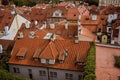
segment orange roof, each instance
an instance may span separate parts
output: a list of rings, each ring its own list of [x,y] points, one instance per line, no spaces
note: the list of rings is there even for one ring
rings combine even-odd
[[[31,66],[42,67],[47,67],[51,68],[64,69],[71,70],[75,70],[79,71],[77,70],[84,71],[83,66],[81,66],[75,65],[76,61],[76,54],[80,53],[79,57],[80,56],[81,61],[85,61],[85,60],[87,53],[88,49],[89,51],[90,46],[89,42],[83,41],[81,41],[77,44],[74,43],[74,40],[55,40],[54,42],[48,41],[50,40],[36,39],[26,39],[28,38],[24,39],[17,40],[15,45],[13,49],[12,56],[9,61],[9,64],[15,64]],[[33,60],[32,57],[33,59],[33,54],[35,54],[35,52],[37,49],[41,49],[42,51],[40,57],[42,57],[50,59],[54,58],[59,55],[58,54],[59,52],[64,53],[66,49],[68,50],[68,54],[64,62],[64,63],[61,64],[56,61],[55,64],[51,65],[49,65],[41,64],[39,60],[37,61]],[[16,55],[18,51],[21,47],[26,47],[27,49],[27,53],[30,53],[25,55],[27,56],[22,60],[18,60],[20,59],[16,58]],[[58,59],[57,57],[56,59]]]
[[[41,54],[41,49],[36,49],[36,51],[34,53],[33,58],[39,58],[40,52]]]
[[[39,58],[48,59],[56,59],[56,58],[58,54],[56,47],[55,49],[55,45],[52,41],[50,42],[49,43],[45,49],[43,51],[39,57]]]
[[[17,56],[21,57],[25,56],[27,49],[25,48],[20,48],[17,54]]]
[[[82,31],[82,35],[92,38],[94,40],[96,40],[96,35],[94,34],[88,29],[82,26],[81,27]]]
[[[9,28],[11,27],[11,24],[14,18],[14,15],[11,14],[11,10],[5,9],[6,10],[1,10],[0,8],[0,31],[3,31],[4,29],[5,24],[6,26],[6,22]]]
[[[67,14],[66,15],[66,19],[69,20],[78,20],[79,12],[77,8],[68,8]]]

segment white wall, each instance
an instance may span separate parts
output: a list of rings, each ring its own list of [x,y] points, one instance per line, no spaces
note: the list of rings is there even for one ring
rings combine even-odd
[[[78,76],[81,75],[83,75],[83,73],[78,71],[72,71],[66,70],[54,69],[42,67],[38,67],[26,66],[14,65],[10,64],[12,65],[9,65],[9,69],[11,73],[21,76],[27,78],[29,78],[28,69],[31,69],[32,70],[33,80],[48,80],[48,72],[50,75],[50,72],[57,72],[57,78],[51,77],[49,75],[49,80],[67,80],[69,79],[65,79],[65,73],[73,74],[73,80],[78,80]],[[40,76],[39,73],[40,70],[42,70],[46,72],[46,76]],[[21,73],[14,73],[13,68],[13,67],[19,68],[20,72]]]

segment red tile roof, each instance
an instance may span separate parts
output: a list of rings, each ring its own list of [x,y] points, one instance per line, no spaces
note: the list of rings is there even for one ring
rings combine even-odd
[[[7,9],[3,10],[0,10],[0,31],[4,31],[4,27],[6,24],[6,22],[9,28],[10,28],[12,22],[14,18],[14,15],[11,15],[11,10]]]
[[[67,14],[66,15],[66,19],[69,20],[76,20],[77,21],[78,20],[79,12],[77,8],[68,8]]]
[[[16,56],[20,57],[24,57],[26,53],[27,49],[23,47],[21,48],[20,48]]]
[[[11,59],[9,60],[9,64],[24,65],[28,66],[45,67],[53,68],[62,69],[73,70],[77,70],[84,71],[83,66],[81,66],[75,65],[76,61],[76,56],[79,52],[79,61],[84,62],[87,55],[87,51],[89,50],[90,46],[89,42],[81,41],[77,44],[74,43],[74,40],[55,40],[54,42],[48,41],[50,40],[36,39],[19,39],[21,40],[17,40],[15,46],[14,46]],[[36,61],[32,59],[34,54],[37,49],[41,49],[42,51],[40,57],[42,57],[50,59],[54,57],[58,56],[58,53],[64,53],[66,49],[68,50],[68,54],[63,64],[58,63],[56,59],[56,61],[55,64],[51,65],[49,65],[41,64],[39,60],[37,61]],[[20,59],[16,58],[17,51],[22,47],[26,47],[27,49],[27,53],[30,53],[25,55],[27,56],[22,60],[18,60]]]
[[[55,45],[52,41],[50,42],[49,43],[40,55],[39,58],[46,59],[56,59],[58,54],[56,47],[55,49]]]

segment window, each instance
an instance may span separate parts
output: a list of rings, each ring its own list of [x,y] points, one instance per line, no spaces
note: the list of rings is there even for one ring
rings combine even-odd
[[[15,73],[20,73],[20,72],[19,68],[17,68],[13,67],[14,74]]]
[[[33,79],[32,72],[32,70],[30,69],[28,69],[29,78],[32,79]]]
[[[55,16],[59,16],[59,13],[55,13]]]
[[[57,78],[57,72],[50,72],[50,77],[54,77]]]
[[[46,76],[46,71],[40,70],[39,72],[40,76]]]
[[[79,75],[78,78],[78,80],[83,80],[83,76],[81,75]]]
[[[66,80],[67,79],[72,80],[73,78],[73,74],[67,73],[65,75]]]

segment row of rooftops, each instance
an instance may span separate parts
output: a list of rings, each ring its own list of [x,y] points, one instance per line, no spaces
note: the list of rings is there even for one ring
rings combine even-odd
[[[55,28],[53,29],[51,29],[50,25],[47,21],[47,18],[53,17],[52,15],[55,11],[62,12],[63,16],[62,17],[68,16],[65,18],[72,21],[73,20],[79,21],[78,20],[80,17],[80,21],[81,27],[85,32],[82,33],[87,36],[94,37],[95,40],[96,38],[96,36],[91,32],[97,32],[97,28],[103,28],[104,31],[106,27],[105,27],[107,23],[108,15],[104,14],[103,12],[98,15],[92,13],[95,18],[97,19],[93,20],[92,21],[92,16],[90,11],[87,6],[82,6],[78,8],[74,7],[70,8],[62,7],[57,6],[59,7],[51,8],[41,9],[34,7],[33,8],[27,7],[22,7],[23,9],[15,7],[18,9],[17,11],[20,12],[20,15],[27,19],[31,22],[29,30],[25,28],[25,24],[23,23],[17,34],[15,38],[15,44],[12,52],[12,56],[9,62],[9,64],[23,65],[32,66],[37,66],[53,68],[65,69],[72,70],[83,70],[83,65],[84,63],[90,47],[90,43],[86,41],[78,41],[78,43],[76,45],[74,41],[75,37],[78,33],[78,24],[71,25],[71,24],[68,25],[68,29],[65,28],[65,24],[67,23],[64,22],[60,24],[55,24]],[[12,23],[8,21],[8,17],[9,18],[7,11],[9,11],[9,15],[13,18],[10,18],[11,22],[15,15],[16,14],[12,15],[11,13],[11,10],[8,9],[4,9],[6,10],[1,10],[0,14],[2,11],[6,11],[7,12],[3,14],[8,16],[7,17],[1,19],[5,19],[4,21],[2,20],[4,23],[0,23],[0,24],[4,24],[3,25],[8,22],[10,24]],[[53,60],[53,62],[51,63],[50,61],[50,64],[54,64],[55,65],[47,65],[43,62],[41,61],[44,59],[49,60]],[[42,29],[41,28],[42,24],[46,21],[46,28]],[[116,20],[114,24],[115,25],[114,28],[118,23],[119,25],[119,15],[118,16],[118,20]],[[51,36],[52,38],[54,33],[56,36],[55,40],[51,40]],[[33,22],[38,21],[38,25],[33,24],[35,23]],[[0,30],[4,30],[4,26],[1,27]],[[105,9],[106,11],[108,8],[109,7],[102,9],[101,11]],[[77,63],[77,62],[81,65],[76,65]],[[20,37],[22,34],[22,40]],[[119,14],[119,11],[115,11],[118,13]],[[14,10],[16,11],[16,9],[11,9]],[[38,4],[37,7],[39,6]],[[0,16],[2,15],[1,13]],[[51,34],[52,32],[52,36]]]

